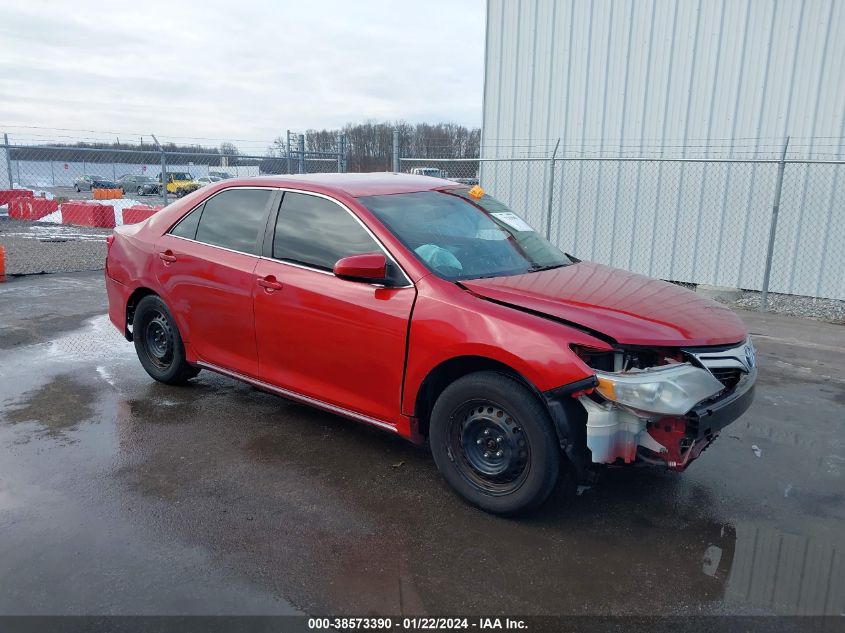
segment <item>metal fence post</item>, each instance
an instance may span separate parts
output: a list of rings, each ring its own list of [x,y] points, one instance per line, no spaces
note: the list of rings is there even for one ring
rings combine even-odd
[[[8,172],[9,188],[12,189],[13,187],[12,167],[11,156],[8,134],[4,132],[4,142],[6,158],[7,172]]]
[[[342,170],[345,174],[348,170],[347,156],[348,138],[346,134],[342,132],[341,136],[342,154]]]
[[[766,311],[768,300],[768,294],[774,247],[775,245],[778,218],[785,165],[785,160],[790,137],[788,135],[784,142],[780,161],[778,163],[777,179],[776,179],[768,245],[766,257],[761,297],[760,311]]]
[[[305,147],[305,138],[304,134],[300,134],[298,138],[298,152],[299,168],[298,173],[302,174],[306,174]]]
[[[163,201],[163,205],[167,206],[168,202],[167,197],[167,181],[166,162],[166,158],[164,149],[155,136],[156,135],[151,135],[160,151],[161,169],[161,174],[160,178],[161,182],[161,194]]]
[[[337,164],[337,173],[343,173],[343,150],[342,133],[338,131],[336,138]]]
[[[555,161],[560,142],[560,138],[558,138],[550,160],[549,187],[547,203],[546,236],[547,240],[551,243],[551,234],[552,214],[554,193]]]
[[[290,130],[287,130],[286,135],[286,165],[287,163],[286,172],[287,174],[291,174],[291,146],[290,137],[291,135]]]
[[[396,174],[400,172],[400,143],[399,132],[398,128],[394,128],[393,133],[393,170]]]

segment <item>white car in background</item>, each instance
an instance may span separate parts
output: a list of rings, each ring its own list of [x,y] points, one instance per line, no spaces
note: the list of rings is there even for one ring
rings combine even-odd
[[[200,182],[200,187],[203,187],[213,183],[218,182],[223,179],[216,176],[206,176],[195,179],[199,184]]]

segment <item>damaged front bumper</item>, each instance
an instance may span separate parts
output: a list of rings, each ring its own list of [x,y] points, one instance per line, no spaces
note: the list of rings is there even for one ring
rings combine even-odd
[[[753,401],[757,370],[753,369],[742,377],[733,389],[695,406],[682,415],[669,415],[631,409],[607,400],[594,400],[589,394],[578,397],[587,414],[586,441],[593,463],[603,464],[643,462],[662,464],[673,470],[682,471],[712,442],[723,428],[735,420],[747,410]]]
[[[716,438],[721,430],[745,412],[753,401],[757,370],[755,365],[753,345],[749,339],[738,346],[719,349],[684,350],[683,354],[688,361],[642,370],[615,372],[597,371],[593,386],[570,394],[581,406],[585,415],[583,440],[588,450],[583,462],[598,464],[628,464],[640,462],[662,465],[681,472]]]

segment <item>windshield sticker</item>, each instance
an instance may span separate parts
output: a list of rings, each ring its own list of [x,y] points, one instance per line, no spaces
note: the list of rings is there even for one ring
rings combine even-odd
[[[498,212],[490,214],[495,218],[501,222],[509,226],[517,231],[533,231],[532,227],[529,225],[521,218],[512,212]]]

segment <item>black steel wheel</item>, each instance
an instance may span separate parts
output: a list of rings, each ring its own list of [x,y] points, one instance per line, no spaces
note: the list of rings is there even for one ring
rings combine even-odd
[[[169,384],[182,384],[199,373],[199,368],[191,365],[186,361],[184,345],[174,319],[165,303],[157,295],[149,295],[141,299],[135,310],[133,321],[133,339],[140,362],[149,375],[156,380]]]
[[[473,400],[461,407],[450,417],[449,428],[450,453],[456,458],[456,465],[466,481],[490,495],[503,495],[512,493],[525,481],[530,461],[530,446],[521,428],[510,413],[495,403],[488,400]]]
[[[446,388],[436,402],[431,415],[429,437],[432,453],[439,470],[454,489],[472,504],[497,514],[514,514],[535,509],[548,497],[557,481],[561,460],[558,442],[547,410],[530,389],[515,378],[494,372],[477,372],[460,378]]]

